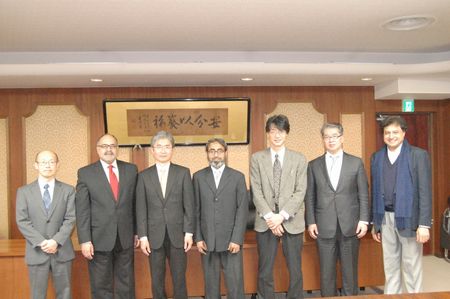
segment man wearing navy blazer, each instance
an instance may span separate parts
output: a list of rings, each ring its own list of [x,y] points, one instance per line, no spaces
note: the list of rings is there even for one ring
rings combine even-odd
[[[16,219],[18,227],[26,240],[26,249],[25,258],[29,272],[31,299],[45,299],[47,294],[49,272],[51,273],[57,299],[71,299],[71,277],[72,261],[75,256],[70,236],[75,222],[75,191],[73,187],[55,179],[59,161],[57,154],[51,151],[41,151],[36,156],[34,167],[39,173],[38,179],[31,183],[21,187],[17,190]]]
[[[153,299],[166,299],[165,282],[166,258],[168,260],[173,281],[174,299],[187,299],[186,276],[187,259],[186,252],[191,249],[193,242],[193,235],[195,231],[195,208],[193,188],[189,169],[171,162],[175,142],[173,137],[169,132],[161,131],[154,135],[151,141],[151,151],[156,164],[139,173],[137,188],[137,199],[136,210],[138,235],[141,242],[140,246],[143,253],[149,257],[150,268],[152,280]]]
[[[227,291],[227,298],[234,299],[244,299],[243,261],[242,250],[248,215],[248,197],[244,174],[231,168],[226,165],[227,155],[227,144],[223,139],[213,138],[208,141],[206,147],[207,157],[210,165],[194,174],[193,179],[196,203],[196,227],[195,238],[197,247],[202,256],[202,261],[205,285],[205,299],[220,299],[220,272],[223,267]]]
[[[401,116],[390,116],[382,121],[383,136],[385,145],[377,152],[372,155],[371,164],[372,194],[372,208],[373,226],[372,235],[375,241],[382,243],[384,264],[385,280],[384,293],[389,294],[397,294],[402,292],[403,285],[408,293],[417,293],[422,291],[423,279],[422,260],[423,244],[429,240],[431,223],[432,207],[431,172],[431,165],[428,153],[424,150],[409,144],[405,137],[407,129],[407,122]]]
[[[336,262],[340,261],[342,277],[342,295],[358,295],[358,265],[359,239],[366,234],[369,221],[368,185],[367,178],[362,160],[343,151],[344,130],[341,124],[335,123],[327,123],[320,129],[326,153],[310,162],[308,168],[308,185],[306,197],[306,222],[310,236],[317,241],[320,264],[321,295],[324,297],[337,296],[336,275]]]
[[[96,299],[131,299],[135,298],[134,279],[134,246],[138,247],[138,240],[135,234],[135,190],[137,178],[137,169],[136,165],[117,160],[118,142],[114,135],[106,134],[99,138],[96,144],[97,153],[100,160],[78,170],[78,180],[76,188],[76,209],[78,238],[83,256],[88,260],[88,265],[90,278],[91,296]]]
[[[270,147],[265,150],[253,154],[251,160],[251,188],[256,209],[255,226],[259,256],[258,263],[258,297],[266,299],[274,299],[273,269],[279,241],[281,242],[289,273],[289,286],[286,298],[291,299],[303,298],[303,281],[301,269],[301,253],[303,245],[303,233],[305,229],[304,210],[304,200],[307,182],[307,161],[303,154],[287,149],[285,145],[290,128],[288,117],[281,115],[274,115],[267,120],[265,128]]]

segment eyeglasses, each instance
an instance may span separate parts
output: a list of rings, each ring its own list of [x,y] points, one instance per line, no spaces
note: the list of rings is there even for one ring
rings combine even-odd
[[[167,145],[163,146],[157,145],[159,146],[155,146],[152,148],[158,151],[162,151],[164,148],[164,150],[168,150],[172,149],[172,146],[171,145]]]
[[[324,136],[323,137],[324,140],[327,141],[334,141],[341,137],[342,135],[342,134],[340,135]]]
[[[224,153],[225,151],[223,149],[219,149],[215,150],[216,149],[210,149],[209,151],[208,149],[208,153],[211,155],[215,155],[216,154],[220,155]]]
[[[45,166],[47,165],[52,166],[56,165],[57,161],[51,160],[49,161],[40,161],[35,163],[37,163],[41,166]]]
[[[115,149],[117,148],[117,144],[99,144],[101,145],[97,145],[97,147],[104,149]]]

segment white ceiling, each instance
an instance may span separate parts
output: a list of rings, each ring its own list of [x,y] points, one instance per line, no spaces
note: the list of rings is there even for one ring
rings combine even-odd
[[[413,97],[425,99],[450,99],[450,0],[444,0],[189,0],[0,0],[0,88],[179,86],[287,86],[318,85],[357,86],[374,85],[376,98],[394,98]],[[387,31],[381,25],[389,19],[412,15],[425,15],[434,17],[436,21],[428,27],[412,31]],[[91,77],[104,79],[101,83],[90,83]],[[241,77],[253,77],[254,81],[242,82]],[[373,81],[360,81],[364,77],[372,77]]]

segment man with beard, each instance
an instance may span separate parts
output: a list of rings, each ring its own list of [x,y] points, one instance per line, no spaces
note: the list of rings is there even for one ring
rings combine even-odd
[[[229,299],[244,299],[242,246],[246,227],[248,208],[248,201],[247,190],[244,175],[238,171],[226,166],[227,152],[227,144],[223,139],[213,138],[208,141],[206,147],[207,156],[210,166],[195,173],[193,177],[196,205],[196,217],[197,217],[195,238],[198,250],[202,255],[202,261],[205,285],[205,299],[220,299],[220,272],[223,267]]]

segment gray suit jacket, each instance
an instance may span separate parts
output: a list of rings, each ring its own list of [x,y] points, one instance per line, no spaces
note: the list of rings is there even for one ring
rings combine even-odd
[[[326,166],[325,155],[323,155],[310,162],[308,168],[308,185],[306,197],[306,221],[307,225],[313,224],[317,225],[320,238],[331,238],[335,236],[336,230],[336,225],[339,225],[344,236],[348,237],[356,235],[356,229],[359,221],[364,221],[369,222],[368,183],[363,163],[360,158],[344,153],[339,180],[336,191],[332,187]]]
[[[283,163],[280,189],[279,204],[279,211],[284,210],[290,215],[289,219],[282,224],[288,233],[295,234],[301,233],[305,230],[304,209],[304,199],[306,191],[307,181],[307,159],[300,153],[287,149],[286,150]],[[255,230],[259,232],[265,232],[268,228],[263,216],[271,212],[275,212],[275,205],[273,183],[273,170],[271,158],[270,149],[266,149],[252,155],[251,162],[251,187],[253,198],[257,213],[255,220]]]
[[[147,236],[149,240],[151,248],[156,249],[160,248],[163,244],[166,228],[172,245],[177,248],[182,248],[184,245],[184,232],[195,233],[195,209],[193,188],[189,169],[185,167],[171,163],[169,169],[165,195],[165,198],[163,197],[156,166],[156,164],[146,169],[139,174],[136,192],[136,205],[137,231],[139,237]]]
[[[409,160],[410,170],[410,174],[412,178],[413,186],[413,195],[412,220],[411,218],[412,229],[399,230],[399,234],[405,237],[415,237],[418,226],[421,225],[431,227],[432,207],[431,165],[428,152],[420,148],[411,145]],[[371,169],[374,169],[374,158],[375,154],[373,154],[371,160]],[[375,231],[377,232],[381,231],[381,227],[375,227]],[[381,190],[384,190],[383,185]]]
[[[70,261],[75,258],[72,242],[70,238],[75,222],[75,210],[74,201],[75,195],[74,188],[71,186],[56,180],[54,190],[52,201],[48,215],[47,216],[38,182],[37,180],[29,184],[21,187],[17,190],[16,213],[16,219],[18,227],[26,240],[26,252],[25,257],[27,265],[36,265],[44,263],[49,259],[51,255],[43,252],[38,245],[46,239],[54,239],[58,244],[58,250],[55,255],[56,260],[60,262]]]
[[[240,172],[226,166],[223,171],[218,188],[216,188],[213,173],[211,167],[207,167],[195,173],[193,177],[194,190],[196,203],[196,230],[195,237],[196,241],[205,241],[209,251],[217,251],[215,252],[227,251],[230,242],[242,245],[246,228],[248,212],[248,197],[244,175]]]
[[[111,251],[115,245],[117,234],[119,235],[121,244],[124,249],[132,247],[134,243],[135,223],[135,192],[137,176],[137,169],[136,165],[117,160],[119,175],[119,198],[116,203],[109,182],[103,169],[100,160],[94,163],[79,169],[77,186],[76,201],[77,228],[79,243],[92,242],[96,251]]]

